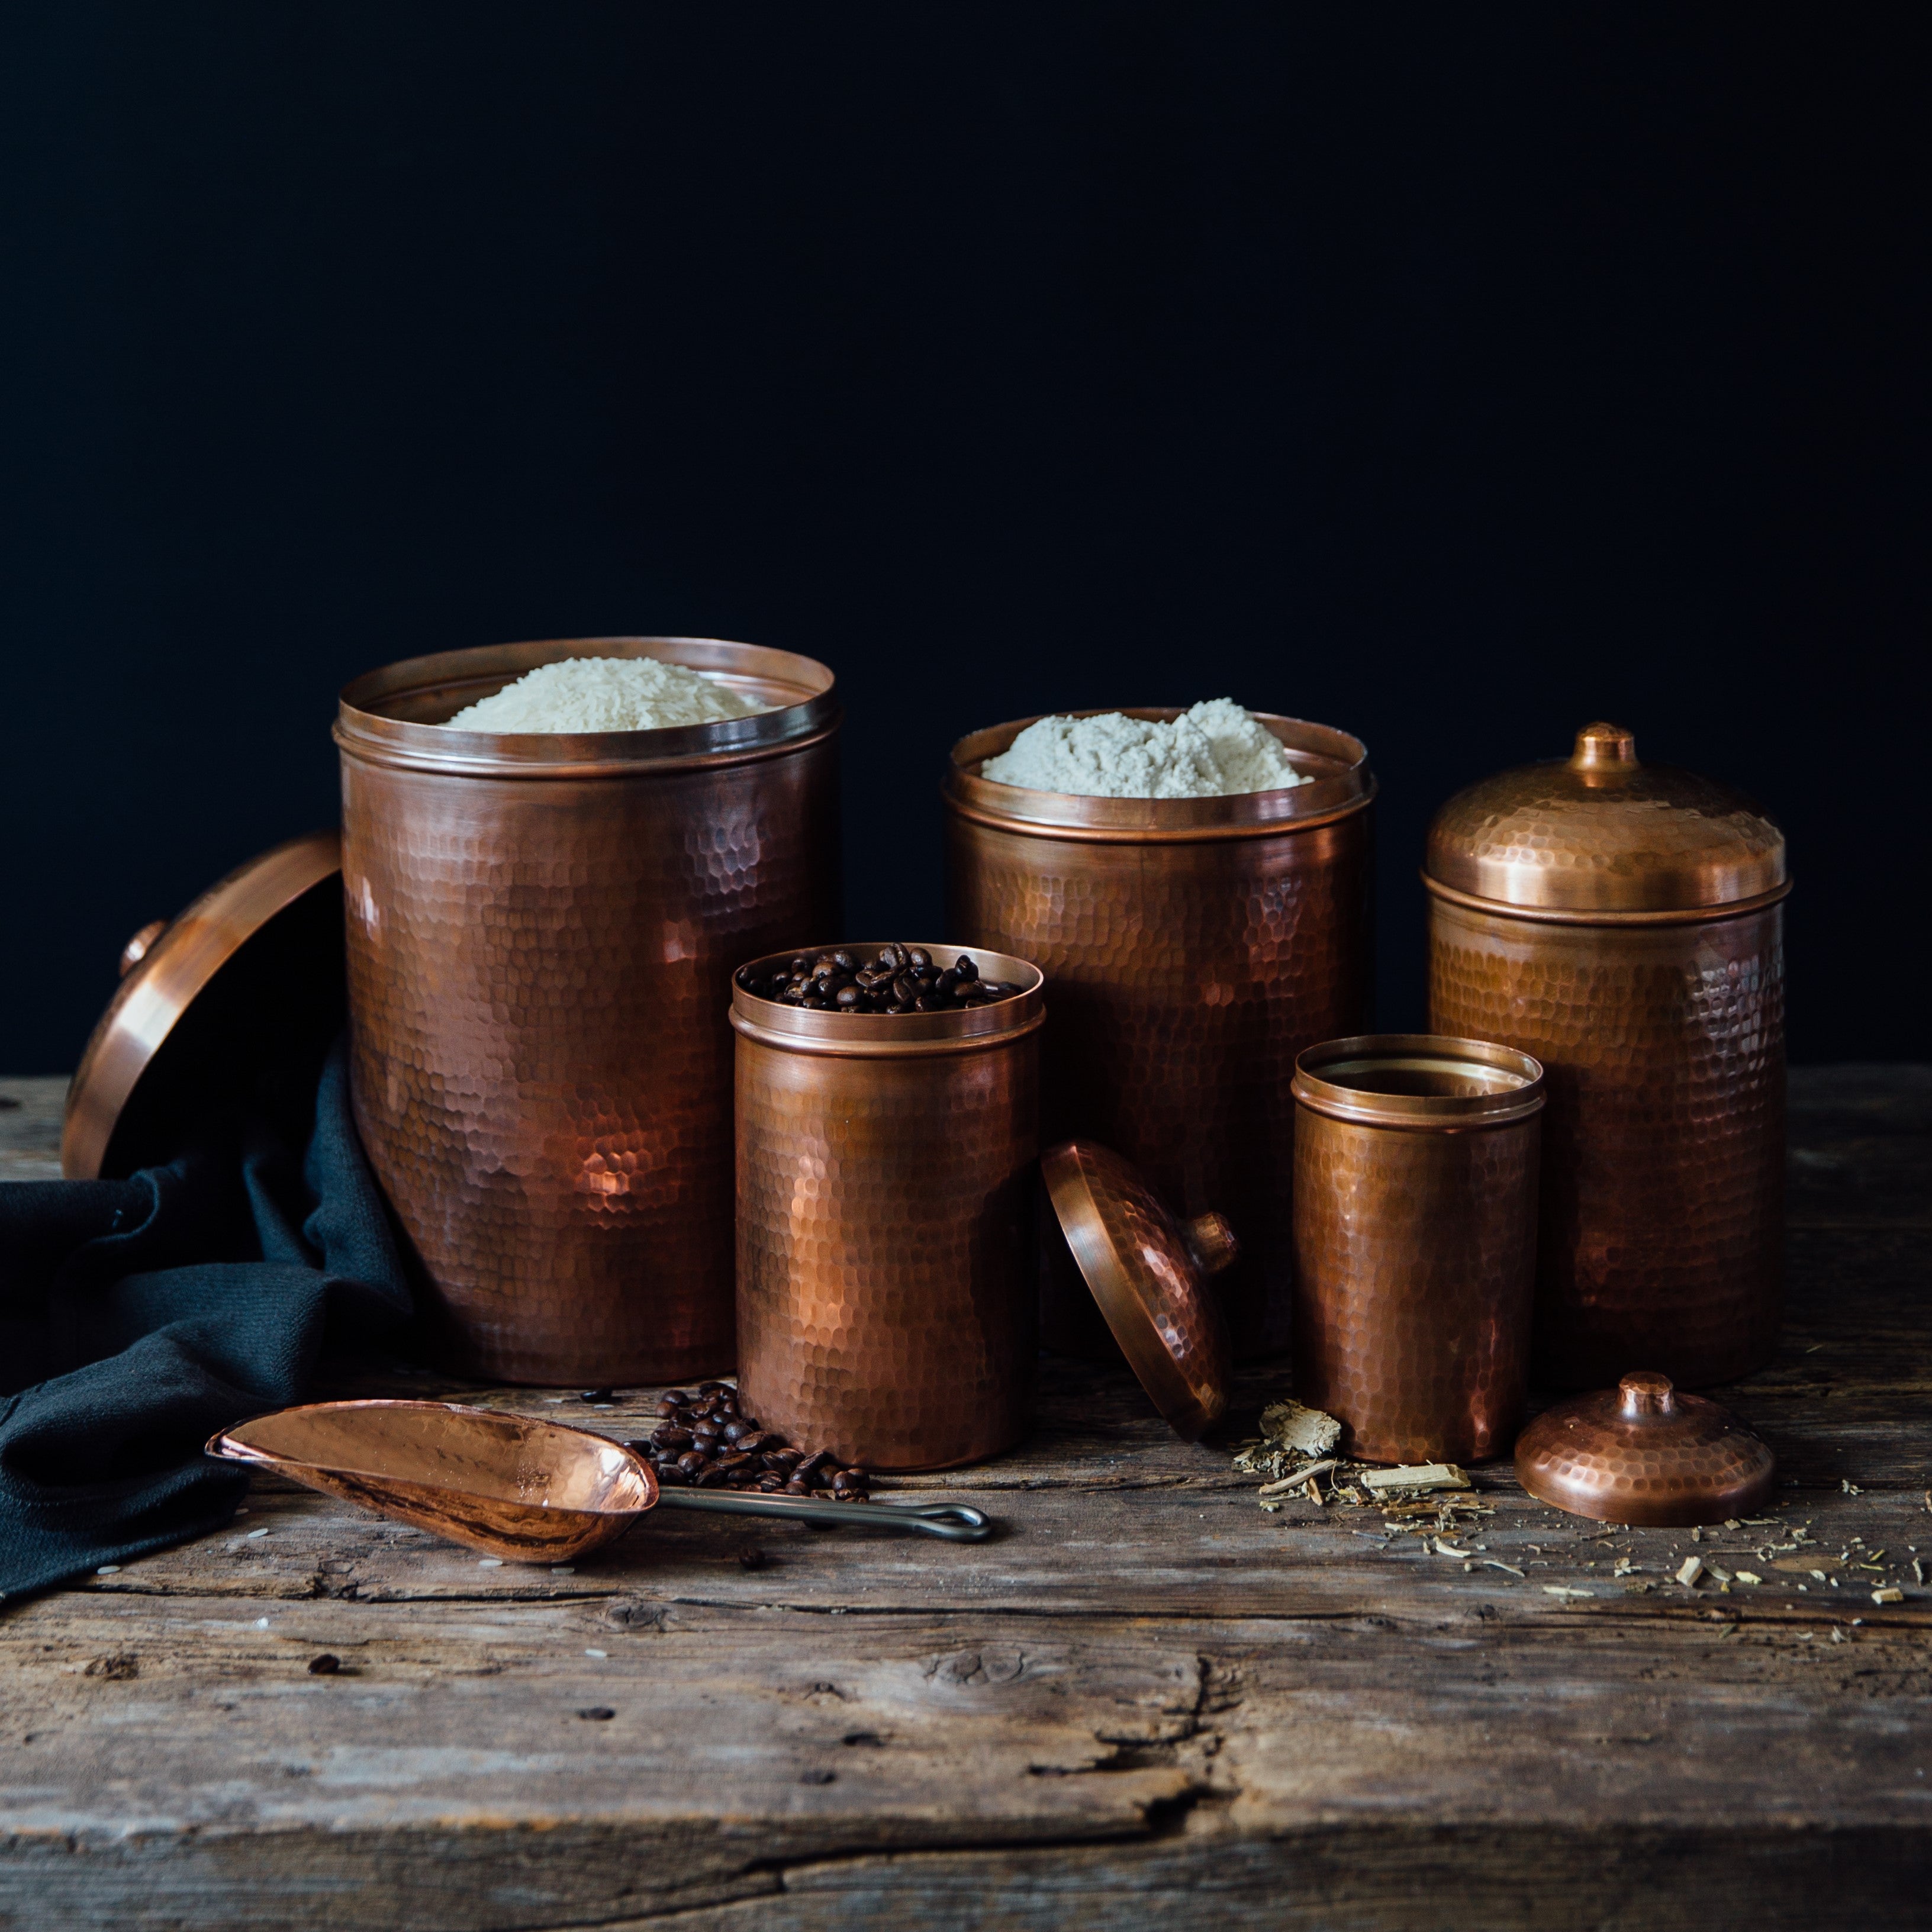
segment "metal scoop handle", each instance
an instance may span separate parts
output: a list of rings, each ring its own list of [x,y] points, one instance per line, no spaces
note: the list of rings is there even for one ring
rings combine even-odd
[[[902,1529],[956,1541],[979,1541],[988,1537],[994,1526],[980,1510],[958,1503],[910,1506],[881,1503],[822,1502],[715,1490],[700,1490],[663,1486],[658,1491],[658,1506],[718,1513],[764,1516],[830,1525],[847,1525]]]

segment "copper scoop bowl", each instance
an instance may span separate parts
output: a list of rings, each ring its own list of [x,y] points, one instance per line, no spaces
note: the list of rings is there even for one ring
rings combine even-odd
[[[983,1540],[993,1526],[984,1514],[967,1505],[826,1502],[716,1490],[663,1489],[645,1460],[609,1438],[544,1420],[435,1402],[370,1400],[313,1403],[263,1415],[214,1436],[206,1447],[208,1456],[272,1470],[296,1482],[507,1561],[552,1564],[572,1559],[615,1540],[658,1504],[708,1512],[786,1518],[810,1523],[897,1528],[959,1542]]]

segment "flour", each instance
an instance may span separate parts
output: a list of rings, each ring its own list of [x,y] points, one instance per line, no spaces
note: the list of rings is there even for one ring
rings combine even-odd
[[[1115,797],[1173,798],[1227,795],[1292,787],[1310,781],[1293,770],[1280,743],[1259,721],[1232,699],[1201,702],[1171,722],[1136,719],[1115,712],[1079,719],[1059,716],[1041,719],[1020,733],[1006,752],[984,760],[980,775],[998,782],[1051,792]]]
[[[649,658],[592,658],[565,659],[538,667],[498,692],[472,704],[446,722],[452,728],[507,734],[599,733],[661,729],[738,718],[770,709],[680,664]]]

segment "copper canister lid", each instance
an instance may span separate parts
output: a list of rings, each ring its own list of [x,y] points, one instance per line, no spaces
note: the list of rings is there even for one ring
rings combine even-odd
[[[1785,841],[1780,829],[1751,800],[1735,789],[1678,768],[1640,762],[1631,732],[1601,722],[1580,730],[1570,759],[1524,766],[1486,780],[1454,796],[1438,812],[1429,832],[1424,877],[1431,890],[1447,898],[1498,904],[1536,916],[1670,914],[1720,907],[1741,908],[1781,896],[1789,890]]]
[[[1232,1264],[1239,1252],[1233,1233],[1221,1216],[1209,1212],[1184,1223],[1172,1216],[1131,1163],[1092,1142],[1072,1141],[1050,1150],[1040,1163],[1051,1201],[1076,1262],[1131,1367],[1163,1415],[1186,1440],[1198,1439],[1225,1411],[1231,1358],[1227,1331],[1208,1278]]]
[[[330,830],[292,839],[251,860],[207,890],[174,920],[145,926],[122,950],[121,983],[89,1039],[68,1091],[62,1136],[62,1172],[69,1179],[118,1176],[178,1150],[167,1142],[190,1113],[218,1105],[242,1083],[286,1074],[298,1088],[341,1024],[344,1005],[339,835]],[[312,1088],[286,1097],[296,1106],[312,1098]]]
[[[1519,1480],[1528,1494],[1574,1514],[1637,1527],[1681,1527],[1719,1522],[1762,1507],[1771,1493],[1775,1463],[1771,1449],[1717,1402],[1676,1390],[1668,1377],[1652,1372],[1626,1374],[1616,1390],[1594,1392],[1558,1403],[1532,1421],[1516,1441],[1514,1464]]]

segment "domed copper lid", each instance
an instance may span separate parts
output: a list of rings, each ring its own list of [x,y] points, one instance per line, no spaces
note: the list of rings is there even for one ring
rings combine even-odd
[[[1615,724],[1594,723],[1580,730],[1570,759],[1520,767],[1483,782],[1454,796],[1438,812],[1429,832],[1424,878],[1439,896],[1496,904],[1551,919],[1583,914],[1660,915],[1769,900],[1789,890],[1784,838],[1780,829],[1742,793],[1684,770],[1639,761],[1632,734]]]
[[[1184,1223],[1177,1221],[1129,1162],[1090,1142],[1072,1141],[1052,1150],[1040,1163],[1050,1198],[1075,1260],[1128,1362],[1162,1414],[1185,1440],[1196,1440],[1220,1418],[1226,1408],[1231,1356],[1226,1329],[1208,1279],[1238,1258],[1238,1246],[1225,1220],[1210,1212]]]
[[[1647,1527],[1680,1527],[1719,1522],[1761,1508],[1771,1494],[1775,1462],[1770,1448],[1717,1402],[1676,1390],[1670,1378],[1652,1372],[1626,1374],[1616,1390],[1598,1391],[1563,1401],[1537,1418],[1520,1436],[1515,1448],[1515,1472],[1528,1494],[1572,1514],[1615,1523]]]
[[[312,1102],[314,1065],[341,1023],[344,1007],[340,838],[333,830],[294,838],[250,860],[210,888],[173,920],[144,926],[122,949],[120,986],[91,1035],[68,1094],[62,1138],[62,1170],[67,1178],[118,1178],[179,1150],[173,1143],[190,1118],[226,1104],[242,1088],[286,1078],[308,1092],[287,1097]]]

